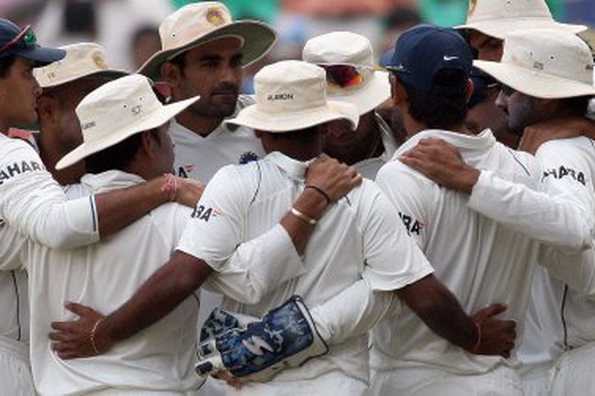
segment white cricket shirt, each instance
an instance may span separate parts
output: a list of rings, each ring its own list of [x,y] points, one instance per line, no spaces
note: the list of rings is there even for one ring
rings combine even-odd
[[[198,180],[206,184],[221,167],[232,164],[241,164],[262,158],[265,154],[260,141],[255,135],[253,130],[242,126],[238,127],[223,123],[208,135],[204,137],[184,127],[174,120],[171,124],[170,134],[175,145],[174,149],[175,155],[174,165],[177,176]],[[238,99],[236,113],[255,102],[248,96],[241,95]]]
[[[224,307],[232,311],[254,316],[261,316],[284,302],[294,294],[301,295],[309,307],[314,307],[332,298],[362,278],[375,290],[395,290],[416,281],[433,271],[413,241],[407,237],[397,217],[390,215],[390,204],[373,182],[364,179],[364,183],[328,209],[316,228],[307,245],[303,258],[306,274],[286,282],[277,282],[273,291],[266,295],[259,304],[244,304],[231,299],[224,299]],[[307,163],[297,161],[275,151],[260,161],[238,166],[226,166],[219,171],[207,186],[199,204],[202,209],[188,225],[177,249],[203,259],[214,268],[227,260],[234,252],[237,245],[265,233],[281,220],[303,189]],[[302,367],[286,370],[275,377],[275,381],[312,379],[323,373],[338,370],[351,377],[368,381],[368,362],[367,333],[353,337],[347,336],[343,344],[331,346],[329,355],[310,361]]]
[[[398,156],[412,148],[423,138],[440,138],[456,146],[467,163],[479,169],[492,169],[512,180],[538,178],[542,173],[531,155],[514,152],[498,142],[489,130],[473,136],[437,130],[428,130],[415,135],[398,150],[393,160],[382,168],[377,177],[377,183],[388,196],[409,232],[418,243],[434,268],[436,276],[455,294],[466,312],[472,313],[493,303],[505,303],[509,308],[501,317],[516,320],[519,325],[517,332],[522,335],[522,323],[528,305],[533,268],[537,260],[538,244],[526,237],[505,227],[474,211],[468,205],[468,195],[443,188],[424,176],[398,161]],[[423,367],[438,369],[454,374],[482,374],[501,364],[514,364],[514,358],[508,361],[500,357],[472,355],[434,334],[408,307],[403,307],[403,313],[400,317],[388,315],[374,330],[374,351],[372,355],[372,366],[380,370]],[[394,374],[397,382],[399,370]]]
[[[362,176],[371,180],[375,180],[377,174],[381,167],[392,158],[397,148],[397,144],[393,136],[391,128],[379,114],[375,113],[375,116],[381,135],[382,142],[385,150],[380,156],[363,160],[353,165],[354,167]]]
[[[20,257],[29,274],[31,313],[31,363],[37,391],[44,395],[74,395],[111,388],[115,395],[120,388],[142,391],[184,392],[196,390],[202,381],[194,372],[196,332],[196,321],[199,302],[196,294],[188,298],[163,319],[112,348],[108,353],[89,359],[61,360],[51,351],[49,335],[51,321],[73,320],[75,316],[64,308],[65,301],[79,302],[106,314],[115,310],[129,299],[145,280],[168,261],[191,214],[191,209],[175,204],[167,204],[161,206],[116,234],[92,246],[69,250],[51,250],[35,243],[27,243]],[[220,272],[217,276],[219,289],[230,290],[244,300],[256,300],[270,291],[271,279],[289,279],[303,272],[304,268],[288,234],[278,225],[267,232],[267,239],[275,242],[273,247],[257,239],[243,244],[234,256],[217,268]],[[96,175],[84,175],[81,185],[68,190],[74,196],[128,187],[144,182],[140,177],[118,171],[111,171]],[[265,261],[261,259],[262,248],[271,253]],[[281,267],[278,260],[287,264]],[[252,268],[250,261],[257,264]]]

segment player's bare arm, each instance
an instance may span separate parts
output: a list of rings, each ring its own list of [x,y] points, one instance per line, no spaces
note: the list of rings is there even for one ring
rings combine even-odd
[[[466,314],[456,298],[449,290],[432,275],[430,275],[396,292],[399,297],[433,331],[440,336],[471,353],[485,355],[498,355],[508,358],[514,346],[516,337],[516,325],[514,321],[497,319],[494,317],[505,311],[506,307],[500,304],[493,305],[479,311],[470,317]]]
[[[589,119],[584,117],[570,116],[572,117],[563,117],[534,124],[525,128],[523,134],[519,147],[519,150],[535,154],[541,145],[552,140],[566,139],[581,136],[585,136],[591,139],[595,139],[595,121]]]

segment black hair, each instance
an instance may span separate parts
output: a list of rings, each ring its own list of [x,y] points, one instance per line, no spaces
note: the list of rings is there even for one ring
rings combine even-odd
[[[582,97],[577,97],[565,99],[562,100],[565,102],[567,108],[571,113],[573,115],[581,117],[585,115],[588,109],[589,101],[593,98],[590,96],[580,96]]]
[[[98,152],[90,156],[85,159],[86,172],[96,174],[112,170],[126,171],[132,161],[142,145],[142,137],[143,133],[150,133],[156,138],[159,144],[161,144],[158,128],[144,132],[135,134],[115,145],[104,150]]]
[[[399,81],[404,87],[408,97],[410,115],[417,121],[423,123],[428,129],[443,129],[448,130],[464,122],[466,118],[468,110],[467,85],[467,76],[463,71],[454,69],[446,69],[438,72],[435,76],[433,82],[434,86],[430,91],[426,92],[416,89],[399,78]]]
[[[392,10],[384,20],[385,29],[398,28],[404,26],[414,26],[422,23],[422,19],[419,13],[414,9],[406,7],[397,7]]]
[[[9,73],[11,68],[14,64],[16,61],[16,56],[7,56],[9,57],[0,58],[0,78],[4,79],[5,78],[7,77]]]

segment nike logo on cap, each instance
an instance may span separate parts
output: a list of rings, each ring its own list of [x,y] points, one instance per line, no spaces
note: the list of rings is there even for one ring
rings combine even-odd
[[[445,56],[442,58],[446,61],[450,61],[455,60],[460,58],[457,56]]]

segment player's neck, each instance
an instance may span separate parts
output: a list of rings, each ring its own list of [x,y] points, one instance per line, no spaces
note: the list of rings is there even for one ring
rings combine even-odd
[[[213,131],[219,127],[223,121],[223,118],[206,117],[197,115],[188,111],[184,111],[177,116],[176,120],[179,124],[183,126],[189,130],[203,137],[210,135]]]

